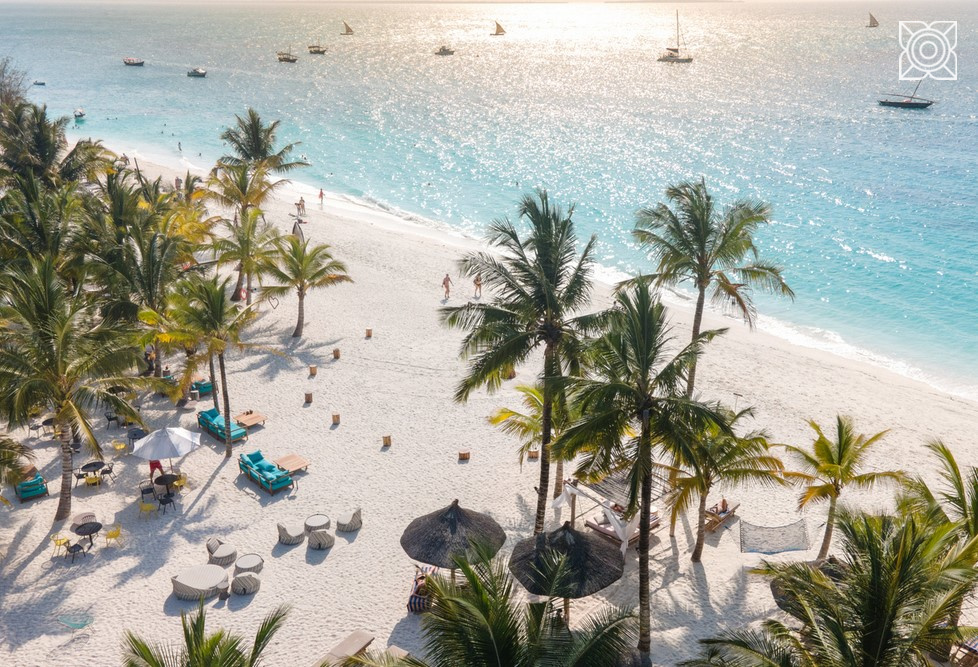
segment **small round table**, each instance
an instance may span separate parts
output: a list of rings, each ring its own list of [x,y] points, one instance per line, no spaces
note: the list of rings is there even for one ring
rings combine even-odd
[[[137,440],[139,440],[146,436],[146,433],[143,429],[138,428],[129,430],[127,435],[128,439],[128,443],[131,447]]]
[[[90,541],[90,549],[94,546],[93,541],[94,536],[102,529],[103,525],[97,521],[95,522],[86,522],[74,528],[74,533],[82,537],[88,537]]]
[[[179,480],[179,476],[171,473],[160,475],[154,479],[154,484],[160,484],[166,486],[167,490],[167,495],[172,495],[171,487],[173,483]]]
[[[235,575],[244,572],[252,572],[257,574],[261,572],[263,568],[263,560],[260,555],[254,553],[250,553],[240,556],[235,562],[235,567],[234,571]]]
[[[331,526],[331,520],[326,514],[315,514],[308,517],[305,521],[305,532],[308,534],[314,530],[327,529]]]
[[[103,468],[107,465],[102,461],[92,461],[85,464],[79,469],[83,472],[88,473],[92,473],[97,472]]]

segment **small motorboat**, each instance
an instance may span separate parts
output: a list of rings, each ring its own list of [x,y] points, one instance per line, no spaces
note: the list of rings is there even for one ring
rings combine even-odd
[[[455,51],[443,45],[435,53],[435,55],[440,56],[449,56],[454,55]]]
[[[199,67],[196,68],[192,69],[187,72],[187,76],[193,78],[206,78],[206,69]]]
[[[128,57],[123,59],[124,65],[129,66],[136,66],[141,67],[145,64],[144,60],[132,57]]]
[[[299,58],[291,53],[291,48],[287,51],[281,51],[277,53],[277,58],[279,62],[288,63],[296,63]]]
[[[81,108],[77,108],[73,113],[74,117],[76,121],[84,119],[85,115],[85,111]]]
[[[33,83],[34,86],[44,86],[46,85],[45,81],[39,80],[34,80]]]

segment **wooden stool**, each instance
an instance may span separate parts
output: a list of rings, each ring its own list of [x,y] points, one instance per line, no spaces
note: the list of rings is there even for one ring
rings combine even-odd
[[[315,377],[317,375],[318,369],[316,365],[310,365],[309,368],[309,374],[311,377]]]
[[[382,438],[383,447],[390,447],[391,445],[391,436],[389,435],[383,435]]]
[[[372,338],[372,328],[367,328],[365,334],[365,338],[369,339]]]
[[[529,450],[527,454],[529,460],[536,460],[539,458],[539,454],[540,454],[539,450]]]
[[[333,359],[336,360],[340,359],[341,354],[339,348],[334,348],[332,352]]]
[[[459,451],[457,460],[462,461],[466,461],[470,460],[470,451],[466,450]]]
[[[340,424],[340,415],[338,414],[332,414],[332,423],[335,427],[336,426]]]
[[[310,404],[313,400],[313,393],[311,392],[306,392],[305,395],[305,402],[306,404]]]

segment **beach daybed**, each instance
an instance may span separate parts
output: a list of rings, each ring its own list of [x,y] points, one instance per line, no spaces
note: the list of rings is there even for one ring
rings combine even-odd
[[[426,584],[427,577],[437,574],[438,568],[434,566],[424,566],[417,568],[416,572],[407,604],[407,611],[414,613],[420,613],[427,612],[430,608],[430,597],[427,591]]]
[[[171,578],[174,596],[182,600],[197,600],[214,596],[228,590],[228,576],[224,568],[218,565],[200,565],[185,569],[179,574]]]
[[[277,523],[279,542],[286,545],[295,545],[301,543],[305,538],[305,533],[304,526],[287,526]]]
[[[340,665],[345,660],[354,656],[364,653],[374,639],[374,636],[365,630],[359,629],[350,634],[328,652],[317,664],[320,665]]]
[[[290,473],[281,469],[273,463],[265,459],[259,449],[249,454],[240,454],[239,459],[239,470],[268,493],[273,494],[282,489],[293,486],[293,480]]]
[[[733,517],[739,507],[739,503],[730,506],[725,499],[719,504],[714,506],[706,511],[706,522],[705,527],[707,531],[713,532],[719,528],[727,521]]]
[[[191,391],[197,391],[200,396],[211,394],[213,391],[213,386],[211,382],[204,380],[195,380],[191,385]]]
[[[197,420],[200,428],[219,440],[224,441],[225,439],[226,426],[224,417],[216,409],[212,408],[197,414]],[[230,434],[232,443],[233,442],[247,438],[247,430],[232,421]]]
[[[354,532],[358,530],[362,527],[362,509],[358,507],[352,513],[342,514],[337,517],[336,524],[336,532]]]
[[[600,536],[619,544],[621,543],[621,539],[616,533],[614,528],[603,514],[596,520],[590,519],[585,522],[586,526],[595,532]],[[651,514],[649,524],[649,530],[656,530],[660,525],[661,521],[657,514]],[[628,540],[629,545],[635,543],[639,538],[640,532],[639,527],[637,524],[635,528]]]
[[[225,543],[217,537],[212,537],[207,540],[206,546],[209,556],[208,563],[224,567],[233,564],[237,557],[237,552],[235,548]]]
[[[32,478],[19,483],[15,487],[15,494],[22,504],[27,499],[45,496],[49,494],[46,480],[37,471]]]

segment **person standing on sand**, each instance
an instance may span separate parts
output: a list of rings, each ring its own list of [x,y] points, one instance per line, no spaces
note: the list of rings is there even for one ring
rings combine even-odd
[[[301,210],[301,214],[304,215],[306,214],[306,210],[304,198],[300,196],[299,205]]]
[[[299,202],[295,202],[295,206],[297,211],[297,217],[301,216],[301,203]]]
[[[444,297],[447,301],[450,297],[450,288],[453,283],[448,273],[447,272],[442,282],[442,285],[444,289]]]
[[[473,282],[475,290],[474,294],[474,298],[481,298],[482,294],[482,283],[481,274],[477,274],[474,279]]]
[[[324,192],[321,188],[318,196],[321,209],[323,207],[324,197]]]

